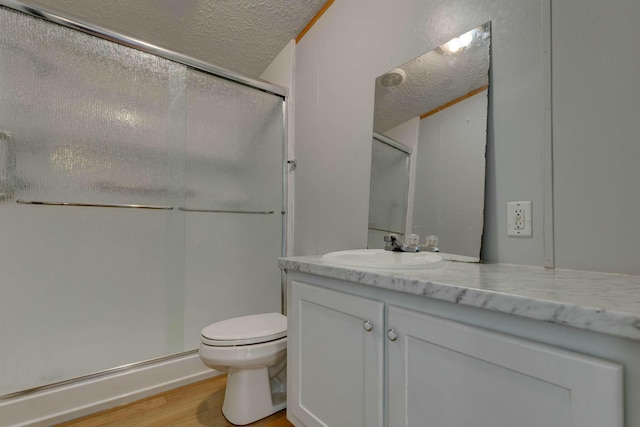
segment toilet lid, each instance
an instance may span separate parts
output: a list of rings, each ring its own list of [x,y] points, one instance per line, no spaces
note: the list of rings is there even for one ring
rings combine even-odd
[[[266,313],[264,314],[252,315],[234,318],[214,323],[204,328],[201,333],[203,343],[208,345],[217,346],[232,346],[253,344],[271,341],[282,338],[287,336],[287,318],[279,313]]]

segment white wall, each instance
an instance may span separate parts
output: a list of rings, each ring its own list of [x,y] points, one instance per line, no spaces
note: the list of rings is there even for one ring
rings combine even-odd
[[[384,132],[384,135],[414,150],[417,148],[420,119],[418,116],[412,119],[395,127]]]
[[[487,114],[487,92],[486,90],[420,121],[418,149],[416,155],[416,195],[413,216],[413,233],[419,234],[422,238],[433,233],[439,237],[439,247],[442,252],[479,258],[483,227],[485,163]]]
[[[640,3],[636,0],[612,0],[607,2],[576,0],[565,0],[552,2],[553,58],[554,209],[556,263],[557,267],[634,274],[640,274],[640,143],[638,124],[640,117],[640,58],[637,35],[640,13]]]
[[[291,89],[293,82],[293,71],[295,48],[295,41],[291,40],[279,53],[261,75],[260,78],[269,82]]]
[[[318,254],[340,249],[366,247],[370,161],[375,77],[486,21],[492,21],[492,92],[493,114],[489,127],[488,162],[484,251],[485,261],[541,265],[545,262],[542,224],[544,195],[543,156],[545,92],[544,88],[543,7],[542,0],[397,0],[392,3],[380,0],[343,0],[334,3],[296,47],[296,154],[299,164],[296,179],[296,207],[295,236],[296,254]],[[526,239],[506,238],[506,204],[513,200],[533,200],[533,237]]]

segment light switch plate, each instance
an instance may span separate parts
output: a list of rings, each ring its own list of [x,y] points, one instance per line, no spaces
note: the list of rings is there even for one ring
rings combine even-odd
[[[507,229],[508,236],[523,237],[527,237],[532,236],[531,217],[531,201],[520,201],[516,202],[508,202]]]

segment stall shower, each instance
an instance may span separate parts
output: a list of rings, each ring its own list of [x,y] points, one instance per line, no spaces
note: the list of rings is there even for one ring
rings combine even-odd
[[[28,390],[143,361],[192,351],[198,347],[200,328],[219,320],[249,314],[281,311],[281,279],[276,260],[283,252],[285,145],[284,90],[212,70],[173,54],[163,57],[0,6],[0,266],[0,396],[8,397]]]

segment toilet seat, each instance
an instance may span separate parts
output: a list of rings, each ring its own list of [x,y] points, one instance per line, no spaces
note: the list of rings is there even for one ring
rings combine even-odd
[[[201,342],[206,345],[213,346],[239,346],[263,343],[280,339],[287,336],[287,318],[279,313],[266,313],[262,314],[245,316],[226,320],[214,323],[204,328],[201,333]]]

